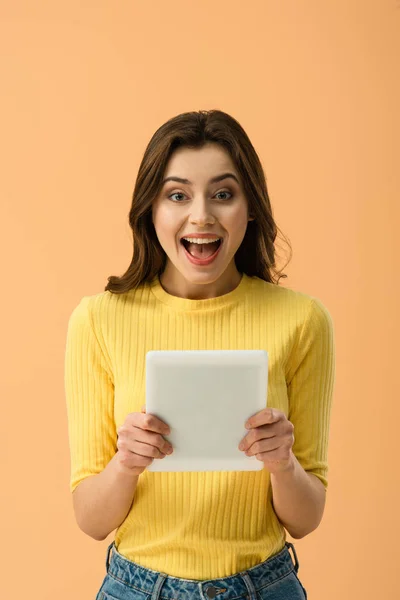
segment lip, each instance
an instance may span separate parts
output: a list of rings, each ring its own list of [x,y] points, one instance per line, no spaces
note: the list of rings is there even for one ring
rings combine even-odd
[[[223,239],[223,236],[216,233],[191,233],[184,235],[179,239],[181,240],[186,237],[189,237],[203,239],[208,239],[216,237]]]

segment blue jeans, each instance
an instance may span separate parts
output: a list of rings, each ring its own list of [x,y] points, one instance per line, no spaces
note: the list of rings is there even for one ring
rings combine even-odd
[[[108,547],[106,559],[106,575],[95,600],[208,600],[216,598],[223,600],[302,600],[307,599],[307,593],[297,575],[299,564],[293,543],[285,542],[284,548],[277,554],[247,570],[227,577],[209,580],[195,580],[178,578],[146,568],[135,563],[122,556],[116,549],[113,541]],[[295,563],[294,565],[288,547],[292,547]],[[112,549],[112,556],[110,561],[110,553]]]

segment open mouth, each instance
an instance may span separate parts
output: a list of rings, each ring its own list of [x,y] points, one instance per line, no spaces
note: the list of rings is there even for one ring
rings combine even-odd
[[[216,252],[222,243],[222,239],[220,239],[215,242],[204,244],[195,244],[188,241],[182,238],[180,242],[192,256],[196,256],[190,251],[190,248],[196,247],[197,251],[202,255],[206,256],[210,256]]]

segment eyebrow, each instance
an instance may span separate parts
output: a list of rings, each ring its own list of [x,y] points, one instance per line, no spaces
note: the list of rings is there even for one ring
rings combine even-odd
[[[209,181],[209,183],[215,183],[223,180],[228,178],[232,178],[233,179],[240,185],[238,179],[233,173],[227,172],[212,178]],[[193,183],[188,180],[189,179],[182,178],[175,176],[170,176],[163,180],[162,185],[169,181],[175,181],[180,183],[187,184],[191,185]]]

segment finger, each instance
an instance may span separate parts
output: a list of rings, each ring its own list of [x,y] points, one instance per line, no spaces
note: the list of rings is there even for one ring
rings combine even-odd
[[[271,440],[275,438],[283,439],[288,436],[288,431],[283,420],[278,423],[267,424],[253,428],[249,432],[242,440],[247,449],[249,447],[254,443],[264,440]]]
[[[279,452],[282,446],[282,442],[278,439],[272,440],[268,440],[264,439],[259,441],[252,444],[244,453],[248,456],[266,455],[265,458],[270,454],[268,453],[274,453]]]
[[[146,413],[146,419],[143,419],[140,428],[144,430],[159,433],[163,435],[170,435],[170,427],[163,421],[151,414]]]
[[[285,414],[281,411],[275,408],[266,408],[260,411],[248,419],[245,426],[249,429],[263,425],[276,422],[286,418]]]
[[[131,451],[142,456],[157,458],[161,456],[166,456],[166,453],[164,451],[166,448],[165,444],[163,445],[163,451],[159,446],[147,443],[148,442],[141,442],[138,440],[136,440],[135,447]]]
[[[169,425],[159,419],[158,419],[156,423],[154,424],[153,428],[150,428],[146,427],[146,429],[160,433],[164,435],[169,435],[171,432]],[[147,414],[146,411],[146,405],[141,406],[141,411],[143,414]]]
[[[162,435],[144,430],[135,427],[134,438],[131,433],[126,436],[122,442],[123,446],[132,452],[144,455],[146,455],[146,452],[138,452],[135,448],[148,449],[150,447],[154,447],[161,453],[166,453],[163,451],[171,446],[170,444]]]
[[[253,444],[258,442],[270,440],[274,438],[280,437],[280,432],[276,431],[276,427],[270,427],[266,426],[262,426],[254,429],[242,439],[238,449],[245,451],[249,449]]]

